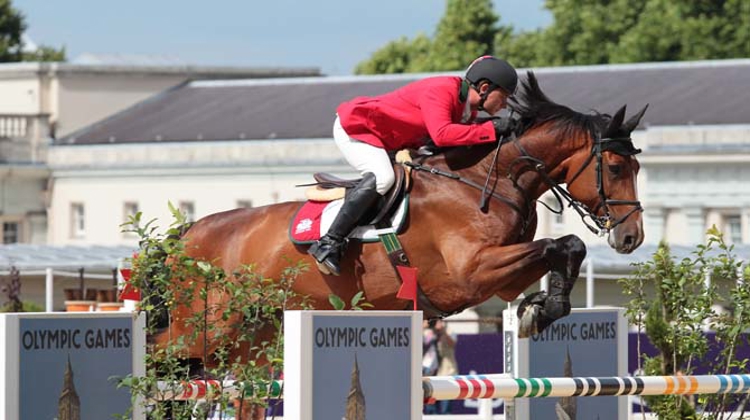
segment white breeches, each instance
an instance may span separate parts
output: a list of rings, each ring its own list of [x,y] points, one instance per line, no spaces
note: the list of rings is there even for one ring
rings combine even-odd
[[[391,162],[387,152],[383,149],[355,139],[350,137],[345,131],[340,123],[339,117],[337,115],[333,128],[333,137],[338,147],[349,164],[362,174],[369,172],[375,174],[377,192],[381,195],[385,195],[388,190],[394,185],[395,178]]]

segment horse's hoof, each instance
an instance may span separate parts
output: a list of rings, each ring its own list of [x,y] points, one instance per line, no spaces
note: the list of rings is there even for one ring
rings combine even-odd
[[[536,305],[529,305],[523,312],[521,316],[519,317],[518,338],[528,338],[537,332],[536,321],[539,315],[540,307]]]
[[[543,306],[547,296],[546,292],[540,291],[526,296],[520,304],[517,310],[517,315],[519,319],[518,338],[527,338],[534,334],[538,333],[538,321],[540,316],[540,312]]]

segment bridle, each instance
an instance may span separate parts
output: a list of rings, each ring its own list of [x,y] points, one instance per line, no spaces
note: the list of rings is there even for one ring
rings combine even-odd
[[[574,198],[570,193],[548,174],[545,163],[539,159],[531,156],[523,147],[514,133],[512,136],[498,140],[492,163],[489,168],[486,182],[482,185],[455,173],[413,162],[403,163],[413,169],[453,179],[482,191],[480,209],[486,211],[489,198],[494,198],[504,203],[523,216],[525,212],[516,204],[507,198],[489,190],[489,182],[503,144],[513,142],[520,152],[520,156],[514,159],[509,166],[507,176],[526,201],[526,215],[523,219],[522,235],[526,232],[530,221],[528,215],[531,210],[531,199],[518,182],[518,176],[523,171],[512,171],[517,164],[523,163],[540,175],[558,201],[559,209],[554,209],[541,200],[540,203],[554,213],[561,214],[564,209],[563,200],[578,213],[586,227],[594,234],[603,235],[627,220],[634,212],[643,210],[639,200],[621,200],[609,199],[604,191],[603,174],[603,151],[610,151],[618,155],[629,156],[637,154],[642,150],[634,148],[631,137],[611,137],[601,138],[599,134],[595,136],[589,156],[567,184],[569,188],[595,159],[596,165],[597,190],[600,200],[594,209],[590,209],[584,204]],[[633,206],[630,212],[617,219],[613,217],[610,206]],[[597,213],[603,208],[603,215],[598,217]]]
[[[603,173],[603,152],[609,151],[622,156],[630,156],[640,153],[640,149],[634,148],[631,137],[611,137],[601,138],[598,133],[594,138],[590,153],[586,160],[567,183],[568,189],[572,185],[589,165],[594,161],[596,162],[596,186],[599,199],[595,208],[590,209],[584,204],[577,200],[564,188],[547,173],[544,162],[529,155],[516,138],[514,143],[522,154],[510,164],[511,170],[517,162],[530,163],[530,167],[541,176],[545,183],[549,186],[559,205],[559,209],[554,209],[542,201],[543,205],[554,213],[561,214],[563,210],[563,199],[578,213],[585,226],[593,233],[602,236],[627,220],[633,213],[643,211],[640,201],[636,200],[618,200],[608,198],[604,190]],[[633,206],[631,210],[621,217],[616,219],[610,210],[611,206]],[[516,187],[520,189],[515,176],[511,176],[511,171],[509,168],[509,175]],[[596,215],[603,209],[603,216]]]

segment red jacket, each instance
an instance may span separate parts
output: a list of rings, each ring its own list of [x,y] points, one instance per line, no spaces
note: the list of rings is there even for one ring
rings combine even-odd
[[[494,126],[490,121],[480,124],[462,124],[461,120],[467,103],[460,98],[461,77],[444,76],[423,79],[409,84],[391,92],[377,97],[358,97],[341,104],[337,110],[343,128],[350,137],[387,150],[396,150],[404,148],[419,148],[429,137],[437,146],[463,146],[496,141]],[[471,119],[476,116],[473,112]]]

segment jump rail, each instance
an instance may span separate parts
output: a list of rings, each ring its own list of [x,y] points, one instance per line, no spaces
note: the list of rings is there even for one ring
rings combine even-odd
[[[658,376],[618,377],[571,377],[549,378],[513,378],[506,374],[490,374],[486,375],[454,376],[450,377],[427,377],[423,379],[423,393],[426,401],[499,398],[505,399],[520,398],[588,396],[707,394],[740,393],[750,393],[750,375],[743,374],[737,375]]]
[[[217,399],[223,396],[227,396],[231,398],[238,398],[243,391],[243,384],[235,381],[205,380],[191,380],[180,382],[170,382],[160,381],[157,385],[157,391],[151,396],[151,400],[155,401],[176,400],[210,400]],[[277,380],[268,385],[268,395],[273,398],[281,398],[283,387],[283,381]],[[244,395],[252,395],[255,391],[252,386],[244,390]]]
[[[735,393],[750,393],[750,375],[745,374],[729,375],[663,376],[611,377],[513,378],[506,374],[429,377],[422,378],[424,401],[479,399],[497,399],[585,396],[659,395],[712,394]],[[233,381],[203,380],[194,380],[180,383],[159,382],[157,392],[151,399],[156,400],[186,400],[215,399],[222,395],[239,397],[242,386]],[[274,398],[281,398],[283,391],[283,381],[274,381],[269,386],[267,394]]]

